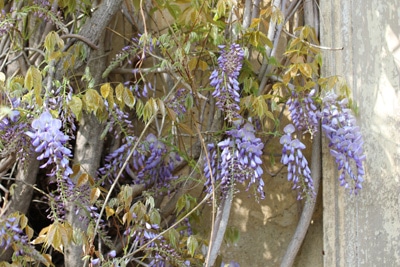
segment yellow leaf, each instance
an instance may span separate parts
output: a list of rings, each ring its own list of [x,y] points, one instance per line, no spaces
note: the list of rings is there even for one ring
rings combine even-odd
[[[56,229],[55,223],[54,223],[50,225],[47,233],[45,242],[45,246],[48,247],[54,244],[53,241]]]
[[[157,99],[157,105],[160,111],[160,112],[164,118],[166,115],[166,111],[164,101],[160,99]]]
[[[176,114],[174,110],[170,108],[167,107],[166,110],[169,116],[169,117],[172,121],[176,121]]]
[[[35,90],[35,94],[40,93],[42,85],[42,76],[39,70],[33,66],[30,66],[26,74],[24,83],[24,87],[30,90],[34,89]]]
[[[254,28],[258,27],[258,26],[260,22],[260,18],[253,18],[251,23],[250,28]]]
[[[94,188],[91,190],[90,199],[90,203],[93,203],[99,198],[100,194],[100,189],[98,188]]]
[[[60,252],[64,251],[63,250],[62,242],[61,238],[60,227],[62,227],[61,224],[57,223],[54,227],[54,233],[51,244],[52,244],[53,248]]]
[[[6,78],[5,74],[2,72],[0,72],[0,84],[3,84],[5,82]]]
[[[26,216],[22,214],[20,218],[19,224],[20,224],[21,229],[23,229],[27,226],[28,220]]]
[[[73,95],[71,100],[68,104],[69,107],[76,117],[78,121],[80,119],[82,112],[82,105],[83,107],[82,100],[80,98],[74,95]]]
[[[178,127],[187,133],[191,135],[195,135],[195,134],[187,125],[182,123],[178,123]]]
[[[67,246],[71,242],[73,234],[73,229],[69,223],[67,222],[66,222],[59,226],[59,231],[61,238],[61,242],[64,247]]]
[[[42,229],[39,233],[38,237],[30,243],[34,244],[48,243],[47,242],[47,234],[49,230],[52,225],[51,225],[49,226],[48,226]],[[46,244],[46,248],[47,246],[47,244]]]
[[[54,266],[52,263],[52,258],[50,254],[42,254],[42,255],[46,260],[47,262],[44,264],[47,266]]]
[[[155,107],[156,104],[153,98],[150,98],[146,103],[143,110],[143,120],[146,122],[154,115],[156,114]]]
[[[299,69],[302,74],[307,77],[310,78],[312,77],[312,69],[310,65],[310,64],[305,63],[303,64],[299,64]]]
[[[51,60],[57,60],[61,58],[62,56],[63,55],[61,51],[53,51],[55,52],[51,52],[48,56],[48,60],[50,61]],[[68,69],[66,68],[71,65],[71,62],[69,61],[65,61],[64,64],[64,69]]]
[[[88,182],[88,174],[86,173],[84,173],[78,178],[77,183],[77,187],[80,187],[84,185]]]
[[[135,98],[132,93],[128,88],[124,88],[123,94],[123,98],[124,102],[129,108],[133,108],[135,104],[136,101]]]
[[[34,231],[31,227],[27,226],[24,230],[26,235],[27,235],[29,240],[30,239],[33,237]]]
[[[88,175],[88,180],[91,186],[92,185],[93,186],[95,182],[94,181],[93,177],[90,175]],[[107,192],[104,188],[100,187],[98,188],[104,192]]]
[[[73,172],[70,176],[71,178],[75,176],[79,173],[80,169],[80,164],[75,164],[72,166],[72,170]]]
[[[117,100],[121,101],[123,100],[123,96],[124,88],[123,84],[119,83],[115,89],[116,96]]]
[[[103,100],[102,98],[96,90],[92,89],[88,89],[82,99],[86,105],[86,107],[87,111],[92,112],[97,115],[98,111],[103,111],[101,110],[105,109]]]
[[[112,217],[115,213],[115,210],[112,208],[108,206],[105,207],[106,214],[107,220],[111,215]]]
[[[190,71],[196,70],[195,69],[197,65],[197,58],[192,58],[188,63],[188,67]]]
[[[123,215],[122,220],[122,221],[124,224],[128,224],[129,225],[131,223],[132,219],[132,212],[127,212]]]
[[[107,98],[107,99],[109,106],[109,107],[113,107],[114,105],[114,101],[115,103],[114,99],[112,86],[111,88],[110,86],[111,90]]]
[[[110,84],[111,83],[105,83],[107,84],[103,84],[100,88],[100,91],[101,95],[104,99],[108,98],[108,97],[111,91],[112,94],[112,90],[113,90]]]
[[[208,65],[205,61],[201,60],[199,60],[198,65],[200,69],[200,70],[204,71],[208,70],[209,66]]]

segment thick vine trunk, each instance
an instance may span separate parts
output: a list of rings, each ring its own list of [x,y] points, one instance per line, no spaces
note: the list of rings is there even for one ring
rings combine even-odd
[[[88,59],[88,65],[96,86],[102,82],[101,76],[106,66],[103,47],[104,31],[122,4],[123,0],[117,0],[113,1],[105,1],[96,11],[93,15],[82,28],[79,34],[94,44],[99,45],[99,49],[91,53]],[[93,114],[88,114],[84,113],[82,119],[79,123],[79,129],[77,134],[74,161],[75,164],[80,164],[82,170],[95,178],[100,162],[103,145],[103,143],[100,137],[103,130],[103,126]],[[87,211],[83,208],[76,212],[79,203],[73,202],[67,204],[67,220],[74,229],[74,231],[82,232],[84,237],[89,225],[89,220]],[[70,267],[83,266],[84,262],[82,261],[83,249],[81,242],[73,242],[65,249],[64,258],[65,267]],[[90,193],[89,187],[82,186],[81,191],[82,197],[88,197]],[[84,62],[78,62],[74,69],[82,67]],[[77,179],[79,174],[73,178]]]
[[[26,214],[30,206],[33,193],[33,186],[36,182],[37,175],[39,167],[39,162],[36,158],[37,154],[35,153],[22,164],[21,163],[16,176],[15,186],[13,190],[13,194],[9,203],[8,207],[4,216],[6,216],[15,212],[19,212],[23,214]],[[9,248],[6,252],[0,254],[0,261],[9,261],[11,258],[13,252],[13,248]],[[4,250],[0,246],[0,251]]]

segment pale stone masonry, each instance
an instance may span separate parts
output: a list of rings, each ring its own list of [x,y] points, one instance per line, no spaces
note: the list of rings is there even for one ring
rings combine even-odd
[[[353,96],[359,110],[358,121],[365,140],[364,148],[367,156],[365,163],[366,175],[361,192],[357,197],[349,196],[347,192],[338,186],[337,172],[328,150],[324,151],[323,162],[323,234],[324,266],[331,267],[338,266],[400,266],[400,132],[400,12],[397,0],[384,1],[374,0],[333,0],[329,1],[320,1],[320,11],[321,45],[332,47],[345,47],[342,51],[324,51],[325,66],[321,74],[325,76],[338,74],[345,77],[353,91]]]

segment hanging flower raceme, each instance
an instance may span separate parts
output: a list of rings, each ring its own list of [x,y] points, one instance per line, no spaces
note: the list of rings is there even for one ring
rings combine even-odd
[[[36,158],[39,160],[47,159],[47,162],[39,167],[44,168],[49,165],[55,164],[55,167],[50,175],[60,174],[63,179],[72,187],[72,183],[69,177],[73,172],[69,165],[69,159],[72,155],[71,150],[64,146],[70,138],[60,130],[62,125],[61,120],[53,118],[49,111],[44,111],[38,118],[33,120],[31,125],[33,130],[25,132],[32,140],[32,144],[35,148],[35,152],[42,153]]]
[[[298,131],[304,132],[308,132],[312,135],[318,131],[318,120],[317,107],[315,103],[313,98],[315,94],[315,88],[307,94],[302,94],[295,92],[297,91],[292,91],[292,93],[286,104],[288,105],[291,119],[292,119],[294,125]]]
[[[293,181],[293,189],[299,189],[298,199],[301,199],[304,195],[304,193],[313,197],[315,197],[315,194],[313,182],[307,160],[301,151],[305,149],[305,145],[296,138],[292,138],[292,134],[295,132],[295,128],[292,124],[288,124],[284,129],[285,134],[281,137],[280,142],[283,146],[282,153],[281,163],[287,166],[288,170],[288,181]]]
[[[26,155],[25,151],[29,146],[29,139],[24,133],[29,127],[28,123],[24,122],[21,118],[20,111],[16,109],[21,107],[21,102],[19,98],[11,98],[11,108],[3,108],[7,111],[5,115],[0,118],[0,139],[4,147],[2,152],[3,154],[12,153],[16,153],[18,158],[20,162],[24,160]],[[0,93],[0,103],[2,103],[3,97],[6,98],[6,96]]]
[[[244,56],[244,50],[237,44],[232,44],[229,48],[223,45],[219,46],[221,50],[221,54],[218,60],[218,68],[213,71],[210,77],[210,85],[216,88],[212,94],[217,100],[216,104],[218,108],[227,113],[227,118],[231,120],[237,116],[240,109],[239,105],[240,101],[239,84],[238,80],[239,73],[242,67],[242,63]]]
[[[144,184],[148,187],[155,185],[155,188],[165,187],[169,187],[171,181],[177,178],[173,173],[174,168],[181,160],[180,156],[176,153],[168,150],[167,146],[163,142],[159,141],[154,134],[149,134],[143,142],[141,142],[133,152],[132,157],[125,168],[125,174],[128,174],[134,184]],[[117,173],[123,166],[126,158],[132,150],[137,138],[128,136],[126,143],[106,157],[106,162],[105,166],[99,169],[99,173],[104,176],[115,177]]]
[[[212,178],[215,183],[219,182],[223,193],[230,189],[231,185],[237,182],[242,183],[248,182],[247,189],[253,184],[257,184],[257,190],[263,200],[265,196],[263,191],[264,183],[262,176],[263,173],[261,156],[264,145],[260,138],[256,138],[254,126],[249,122],[243,124],[241,120],[235,121],[235,129],[226,132],[230,136],[216,145],[212,144],[208,145],[208,157],[205,161],[204,166],[204,172],[207,180],[205,184],[209,193],[212,189]]]
[[[356,121],[351,109],[348,108],[348,101],[346,98],[339,101],[337,96],[331,92],[323,100],[323,108],[320,114],[322,122],[322,129],[329,140],[330,153],[334,157],[337,164],[340,175],[339,176],[340,185],[350,189],[351,193],[357,193],[362,187],[364,172],[363,162],[365,158],[362,146],[363,146],[363,142],[359,127],[356,125]],[[346,173],[350,180],[350,181],[346,177]],[[348,184],[351,181],[351,185]]]
[[[11,217],[5,218],[0,218],[0,248],[7,249],[12,245],[16,248],[21,248],[17,252],[17,254],[21,255],[25,254],[23,248],[29,246],[28,238],[20,227],[18,218],[9,216]]]

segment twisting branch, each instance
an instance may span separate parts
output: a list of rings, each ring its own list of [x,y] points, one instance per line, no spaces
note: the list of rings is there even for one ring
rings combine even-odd
[[[97,50],[100,48],[92,42],[87,38],[84,36],[77,34],[65,34],[60,36],[61,39],[67,39],[72,38],[77,39],[84,42],[85,43],[92,48],[92,49]]]
[[[280,267],[291,267],[302,244],[309,227],[316,203],[316,197],[307,200],[305,204],[298,224],[296,230],[288,247],[281,263]],[[311,171],[311,175],[313,179],[315,192],[316,196],[318,195],[319,187],[321,179],[321,164],[322,166],[321,157],[322,159],[321,150],[321,139],[320,126],[318,132],[315,134],[312,146]]]
[[[321,159],[322,158],[321,151],[321,123],[319,122],[318,126],[318,130],[314,137],[312,145],[311,168],[311,176],[313,179],[315,194],[314,198],[307,199],[305,204],[298,224],[295,232],[283,258],[281,265],[281,267],[290,267],[292,266],[308,230],[315,207],[321,179],[322,164]],[[304,8],[305,20],[305,24],[315,28],[317,23],[314,14],[313,2],[309,1],[305,4]]]

